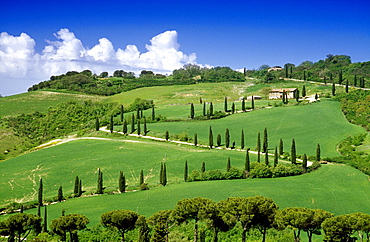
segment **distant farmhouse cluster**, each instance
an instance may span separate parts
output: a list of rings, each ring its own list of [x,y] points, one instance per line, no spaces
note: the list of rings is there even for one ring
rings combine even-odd
[[[276,89],[272,89],[269,93],[269,99],[282,99],[284,91],[286,94],[288,99],[292,99],[296,98],[297,88],[280,88]]]

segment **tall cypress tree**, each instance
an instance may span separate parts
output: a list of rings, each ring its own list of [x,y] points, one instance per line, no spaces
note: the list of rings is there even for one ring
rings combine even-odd
[[[138,119],[137,122],[137,134],[140,135],[141,134],[141,130],[140,119]]]
[[[39,206],[43,206],[43,183],[42,178],[40,178],[39,183],[38,198],[38,204]]]
[[[166,167],[166,163],[164,163],[163,166],[163,172],[162,177],[163,175],[162,182],[163,182],[162,185],[165,186],[166,186],[167,182],[167,176]]]
[[[267,128],[264,129],[263,144],[263,153],[267,153],[268,151],[268,139]]]
[[[82,194],[82,180],[80,179],[79,181],[78,194],[77,196],[80,197]]]
[[[165,132],[165,138],[167,142],[169,139],[169,132],[167,129]]]
[[[164,171],[163,166],[163,162],[161,162],[160,165],[160,176],[159,174],[160,180],[160,184],[163,185],[163,173]]]
[[[143,123],[144,121],[143,128],[144,135],[146,135],[148,131],[147,128],[146,116],[145,118],[144,116]]]
[[[204,101],[203,106],[203,116],[206,116],[206,104]]]
[[[279,155],[283,155],[284,151],[283,146],[283,141],[280,137],[279,146]]]
[[[103,174],[101,170],[100,169],[99,167],[98,170],[98,174],[97,189],[97,194],[103,194]]]
[[[124,118],[124,109],[123,105],[120,105],[120,121],[123,122]]]
[[[228,112],[228,106],[227,101],[227,97],[225,97],[224,102],[224,111],[227,112]]]
[[[64,201],[62,186],[60,186],[58,190],[58,194],[57,199],[60,203],[63,199]]]
[[[114,124],[113,119],[113,115],[111,115],[110,118],[110,133],[113,133]]]
[[[100,127],[99,119],[97,115],[96,117],[95,126],[95,130],[98,131],[99,131]]]
[[[153,121],[155,120],[155,110],[153,105],[151,115],[152,122]]]
[[[188,163],[186,159],[185,163],[184,172],[184,182],[187,182],[188,180]]]
[[[265,163],[268,167],[269,165],[269,161],[268,154],[266,151],[265,156]]]
[[[248,172],[250,172],[250,165],[249,150],[251,149],[247,148],[246,152],[245,165],[244,170]]]
[[[306,81],[306,70],[304,70],[303,73],[303,80]]]
[[[213,103],[212,102],[210,103],[209,114],[211,116],[213,116]]]
[[[356,87],[357,85],[357,75],[354,76],[353,86]]]
[[[235,103],[233,101],[232,106],[232,114],[236,113],[235,112]]]
[[[225,135],[225,144],[226,148],[229,148],[230,141],[230,137],[229,130],[230,129],[226,128]]]
[[[48,221],[47,223],[47,206],[44,206],[44,215],[42,227],[42,231],[43,233],[47,233],[48,232],[47,225]]]
[[[304,154],[302,160],[302,168],[305,174],[306,171],[307,173],[307,158],[306,154]]]
[[[338,80],[338,84],[341,85],[343,81],[343,77],[342,68],[339,73]]]
[[[242,128],[241,135],[241,149],[244,149],[244,144],[245,146],[244,141],[244,131]]]
[[[209,148],[212,149],[213,145],[213,135],[212,128],[210,125],[209,132]]]
[[[258,132],[256,146],[256,151],[260,151],[261,149],[260,133],[261,132]]]
[[[349,86],[348,79],[346,79],[345,90],[345,91],[347,94],[349,90]]]
[[[135,118],[134,114],[132,114],[131,119],[131,133],[134,133],[135,129]]]
[[[277,147],[275,147],[274,162],[274,167],[276,167],[278,163],[278,152]]]
[[[332,96],[335,96],[336,88],[335,87],[335,83],[333,83],[332,86]]]
[[[74,186],[74,192],[75,196],[77,196],[79,187],[79,178],[80,177],[76,176]]]
[[[231,167],[231,161],[229,156],[228,158],[226,168],[226,172],[229,172]]]
[[[242,101],[242,111],[245,112],[246,111],[245,104],[245,99],[243,96]]]
[[[140,119],[141,118],[140,115],[140,107],[138,107],[136,111],[136,119]]]
[[[206,168],[205,167],[205,162],[202,162],[201,172],[203,172],[201,173],[205,172]]]
[[[299,93],[300,95],[299,89],[296,89],[295,97],[297,102],[299,102]]]
[[[254,109],[255,108],[254,101],[254,97],[252,94],[251,101],[251,109]]]
[[[195,104],[191,103],[190,110],[190,118],[193,119],[194,119],[195,112],[194,111],[194,105]]]
[[[125,176],[124,176],[122,171],[120,171],[119,176],[119,183],[118,181],[119,188],[119,192],[121,193],[125,193],[126,184],[124,183],[126,183],[125,180]]]
[[[291,150],[291,160],[292,164],[296,164],[296,152],[295,141],[293,137],[292,141]]]
[[[127,127],[127,122],[125,119],[123,122],[123,133],[126,134],[127,134],[127,130],[128,132]]]
[[[218,147],[221,146],[221,135],[219,134],[217,134],[217,141],[216,142]]]
[[[144,177],[143,170],[140,171],[139,183],[141,186],[144,182]]]
[[[197,146],[198,142],[197,135],[195,132],[194,137],[194,146]]]
[[[320,144],[317,144],[316,153],[316,161],[320,161],[321,159],[321,151]]]
[[[305,85],[303,85],[302,90],[302,97],[306,97],[306,90]]]

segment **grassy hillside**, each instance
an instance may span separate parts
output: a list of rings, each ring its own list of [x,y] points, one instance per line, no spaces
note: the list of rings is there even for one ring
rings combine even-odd
[[[83,101],[88,100],[99,101],[105,98],[103,97],[94,95],[78,94],[67,93],[50,91],[34,91],[0,98],[0,117],[15,116],[23,113],[26,114],[31,113],[37,111],[42,112],[46,112],[49,107],[55,107],[59,103],[70,101]]]
[[[224,135],[227,127],[230,131],[230,142],[235,141],[237,147],[240,147],[241,131],[244,128],[246,147],[250,147],[253,149],[256,145],[257,133],[261,131],[261,139],[265,126],[268,130],[269,140],[269,148],[272,149],[279,144],[279,139],[282,138],[284,142],[284,150],[289,153],[292,139],[296,140],[297,154],[315,155],[317,143],[320,143],[322,150],[322,157],[337,156],[336,145],[347,136],[360,134],[366,132],[363,128],[348,123],[342,114],[339,108],[339,102],[324,100],[321,102],[302,106],[276,107],[269,109],[262,109],[251,112],[234,114],[225,118],[216,120],[198,121],[192,121],[156,123],[148,124],[149,135],[163,136],[167,129],[171,135],[178,134],[187,133],[189,137],[193,137],[196,132],[200,143],[208,144],[208,138],[209,126],[212,126],[215,141],[217,133],[221,134],[224,144]],[[202,104],[195,105],[196,114],[200,115],[202,111]],[[224,107],[221,105],[216,105],[214,110],[219,110]],[[172,107],[172,110],[179,110],[179,107]],[[157,114],[162,114],[161,109],[158,109]],[[187,105],[188,114],[191,106]],[[166,111],[170,114],[169,107]],[[182,112],[187,110],[181,108]],[[122,128],[117,126],[117,130]]]
[[[370,185],[367,176],[355,169],[350,167],[337,165],[325,165],[317,171],[305,175],[293,177],[270,179],[257,179],[203,182],[183,183],[158,188],[145,191],[131,192],[123,194],[94,196],[72,199],[64,202],[49,206],[48,211],[50,220],[60,216],[61,210],[65,209],[67,213],[77,213],[87,215],[91,221],[90,226],[99,223],[100,215],[107,211],[118,209],[127,209],[138,212],[143,215],[148,216],[159,210],[174,208],[178,200],[200,196],[219,201],[228,197],[237,196],[249,196],[262,195],[272,198],[281,208],[293,206],[299,206],[311,208],[320,208],[331,212],[336,215],[357,212],[361,212],[370,213],[369,205],[370,199]],[[36,213],[35,209],[28,212]]]

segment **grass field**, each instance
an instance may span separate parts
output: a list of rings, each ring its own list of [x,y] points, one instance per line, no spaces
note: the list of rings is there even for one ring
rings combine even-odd
[[[325,165],[317,171],[300,176],[292,177],[269,179],[257,179],[199,182],[175,184],[164,187],[160,187],[146,191],[129,192],[124,194],[92,196],[72,199],[64,202],[49,206],[48,211],[50,220],[60,216],[62,209],[66,209],[66,213],[77,213],[87,215],[91,221],[91,226],[95,224],[99,223],[100,215],[107,211],[118,209],[126,209],[138,212],[143,215],[148,216],[159,210],[174,208],[178,200],[200,196],[219,201],[228,197],[239,196],[247,197],[250,196],[260,195],[272,198],[281,208],[294,206],[298,206],[312,208],[320,208],[331,212],[336,215],[357,212],[361,212],[370,213],[370,209],[368,205],[370,201],[370,186],[368,177],[357,170],[350,167],[337,165]],[[28,212],[36,213],[35,209]]]
[[[55,107],[59,103],[70,101],[84,101],[86,100],[99,101],[105,98],[100,96],[93,95],[77,94],[65,93],[61,92],[38,91],[29,92],[0,98],[0,117],[15,116],[23,113],[26,114],[31,113],[37,111],[42,112],[46,112],[49,107]]]
[[[256,145],[257,133],[261,131],[261,140],[265,126],[267,128],[269,137],[269,148],[273,150],[279,143],[279,139],[282,138],[284,142],[284,150],[289,153],[292,139],[296,140],[297,154],[315,155],[317,145],[319,142],[322,150],[322,157],[330,157],[339,155],[336,149],[336,145],[342,140],[351,135],[357,135],[366,132],[363,128],[348,123],[339,108],[339,102],[324,100],[318,103],[301,106],[277,107],[258,110],[251,112],[234,114],[224,118],[216,120],[154,123],[148,124],[149,135],[159,136],[163,137],[166,130],[172,135],[176,134],[187,133],[189,137],[193,137],[197,132],[199,143],[208,144],[208,138],[209,126],[212,126],[213,133],[215,141],[217,133],[221,134],[223,142],[226,128],[230,129],[230,142],[235,141],[238,148],[240,145],[241,130],[244,129],[246,147],[251,147],[253,150]],[[172,107],[174,113],[182,111],[189,113],[190,108],[188,104],[187,109],[176,107]],[[198,104],[195,108],[196,113],[201,114],[202,110],[202,105]],[[223,106],[216,105],[214,110],[222,110]],[[157,113],[162,115],[159,108]],[[122,128],[117,126],[117,130]],[[168,108],[167,112],[170,113]]]

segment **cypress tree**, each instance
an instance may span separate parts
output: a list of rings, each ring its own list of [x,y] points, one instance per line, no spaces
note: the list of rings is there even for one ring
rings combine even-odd
[[[204,173],[206,169],[205,166],[205,162],[202,162],[201,172]]]
[[[226,169],[226,172],[229,172],[231,167],[231,164],[230,157],[228,157]]]
[[[292,164],[296,164],[296,152],[295,141],[293,137],[292,141],[291,150],[291,162]]]
[[[122,171],[120,171],[119,176],[119,185],[118,183],[119,187],[119,192],[121,193],[125,193],[125,186],[126,188],[125,180],[125,176],[124,176]]]
[[[163,166],[163,172],[162,176],[163,174],[162,183],[163,181],[162,185],[165,186],[166,186],[167,182],[167,176],[166,172],[167,174],[166,169],[166,163],[164,163]]]
[[[137,134],[140,135],[141,134],[141,130],[140,119],[138,119],[137,122]]]
[[[257,153],[257,162],[260,163],[260,150],[258,150]]]
[[[123,133],[126,134],[127,134],[127,122],[125,119],[123,122]]]
[[[285,104],[286,103],[285,98],[285,90],[283,90],[282,97],[282,103]]]
[[[43,206],[43,183],[42,178],[40,178],[39,183],[38,198],[38,204],[39,206]]]
[[[62,186],[60,186],[58,190],[58,194],[57,199],[60,203],[63,199],[64,201]]]
[[[44,215],[43,222],[42,231],[43,233],[47,233],[48,232],[47,225],[47,206],[44,206]]]
[[[113,115],[111,115],[110,118],[110,133],[113,133],[114,124],[113,119]]]
[[[335,90],[336,92],[335,84],[334,82],[332,85],[332,96],[335,96]]]
[[[303,73],[303,80],[306,81],[306,70],[304,70]]]
[[[140,119],[144,117],[143,114],[143,109],[140,109]]]
[[[349,88],[348,84],[349,86],[348,80],[347,78],[345,86],[345,92],[348,93],[349,89]]]
[[[279,155],[283,155],[284,151],[283,150],[283,141],[280,137],[279,146]]]
[[[136,111],[136,118],[137,120],[141,118],[140,115],[140,107],[138,107],[138,109]]]
[[[124,118],[124,109],[123,105],[120,105],[120,121],[123,122]]]
[[[303,85],[302,90],[302,97],[306,97],[306,90],[305,85]]]
[[[210,125],[209,132],[209,148],[212,149],[213,145],[213,135],[212,128]]]
[[[187,182],[188,178],[188,163],[186,159],[185,163],[184,172],[184,182]]]
[[[78,194],[77,196],[80,197],[82,194],[82,180],[79,180]]]
[[[244,141],[244,137],[245,139],[244,135],[244,131],[242,128],[241,135],[241,149],[244,149],[244,144],[245,146]]]
[[[155,110],[153,105],[151,115],[152,122],[153,121],[155,120]]]
[[[195,115],[194,111],[194,107],[193,103],[191,103],[190,110],[190,118],[193,119],[194,119],[194,115]]]
[[[246,111],[245,104],[245,99],[243,96],[242,101],[242,111],[245,112]]]
[[[144,185],[144,177],[143,170],[141,170],[140,173],[139,181],[140,187],[143,183]]]
[[[321,159],[321,151],[320,144],[317,144],[316,153],[316,161],[320,161]]]
[[[315,100],[319,99],[318,98],[318,94],[316,92],[315,94]]]
[[[20,211],[20,213],[23,213],[24,212],[24,208],[23,204],[21,204]]]
[[[290,78],[292,78],[293,66],[290,66]]]
[[[304,154],[302,160],[302,168],[305,174],[307,171],[307,158],[306,154]]]
[[[147,128],[146,117],[144,117],[144,122],[143,127],[144,131],[143,129],[144,135],[146,135],[148,131],[147,132]]]
[[[251,149],[247,148],[246,152],[245,165],[244,170],[248,172],[250,172],[250,165],[249,150]]]
[[[229,148],[230,141],[230,137],[229,130],[230,129],[226,128],[225,135],[225,144],[226,148]]]
[[[207,119],[210,119],[211,115],[210,116],[210,111],[209,108],[206,115]]]
[[[199,100],[200,104],[204,103],[203,102],[202,98],[201,96]]]
[[[257,137],[256,150],[259,151],[261,150],[260,133],[259,131]]]
[[[225,97],[224,102],[224,111],[227,112],[228,112],[228,106],[227,101],[227,97]]]
[[[326,85],[327,84],[327,80],[325,75],[324,77],[323,81],[324,79],[324,84]]]
[[[251,101],[251,109],[254,109],[255,108],[254,103],[254,97],[252,94]]]
[[[235,105],[236,104],[232,103],[232,114],[236,113],[235,112]]]
[[[284,66],[285,72],[285,78],[288,78],[288,70],[289,66],[287,65]]]
[[[95,128],[96,131],[99,131],[100,127],[99,119],[97,115],[96,117]]]
[[[197,146],[198,142],[197,135],[195,132],[194,137],[194,146]]]
[[[211,116],[213,116],[213,103],[212,102],[210,103],[209,114]]]
[[[263,153],[267,153],[268,151],[268,139],[267,128],[264,129],[263,144]]]
[[[289,102],[288,97],[288,95],[286,91],[285,94],[285,103],[287,104]]]
[[[135,129],[135,118],[134,114],[132,114],[131,119],[131,133],[134,133]]]
[[[165,138],[167,142],[169,139],[169,133],[167,129],[165,132]]]
[[[206,104],[204,101],[203,106],[203,108],[202,113],[203,111],[203,116],[206,116]]]
[[[300,93],[298,89],[297,88],[295,95],[296,101],[299,102],[299,95]]]
[[[37,206],[37,214],[40,218],[41,216],[41,207],[39,203]]]
[[[77,196],[79,187],[79,180],[78,176],[76,176],[74,186],[74,192],[75,196]]]
[[[268,167],[269,165],[269,161],[268,154],[266,151],[265,156],[265,163]]]
[[[98,169],[98,175],[97,190],[97,194],[103,194],[103,175],[99,167]]]
[[[277,147],[275,147],[274,162],[274,167],[276,167],[278,163],[278,152]]]
[[[356,88],[357,84],[357,75],[354,76],[354,80],[353,83],[355,84],[353,84]]]
[[[219,134],[217,134],[217,142],[216,140],[217,144],[218,147],[221,146],[221,135]]]

